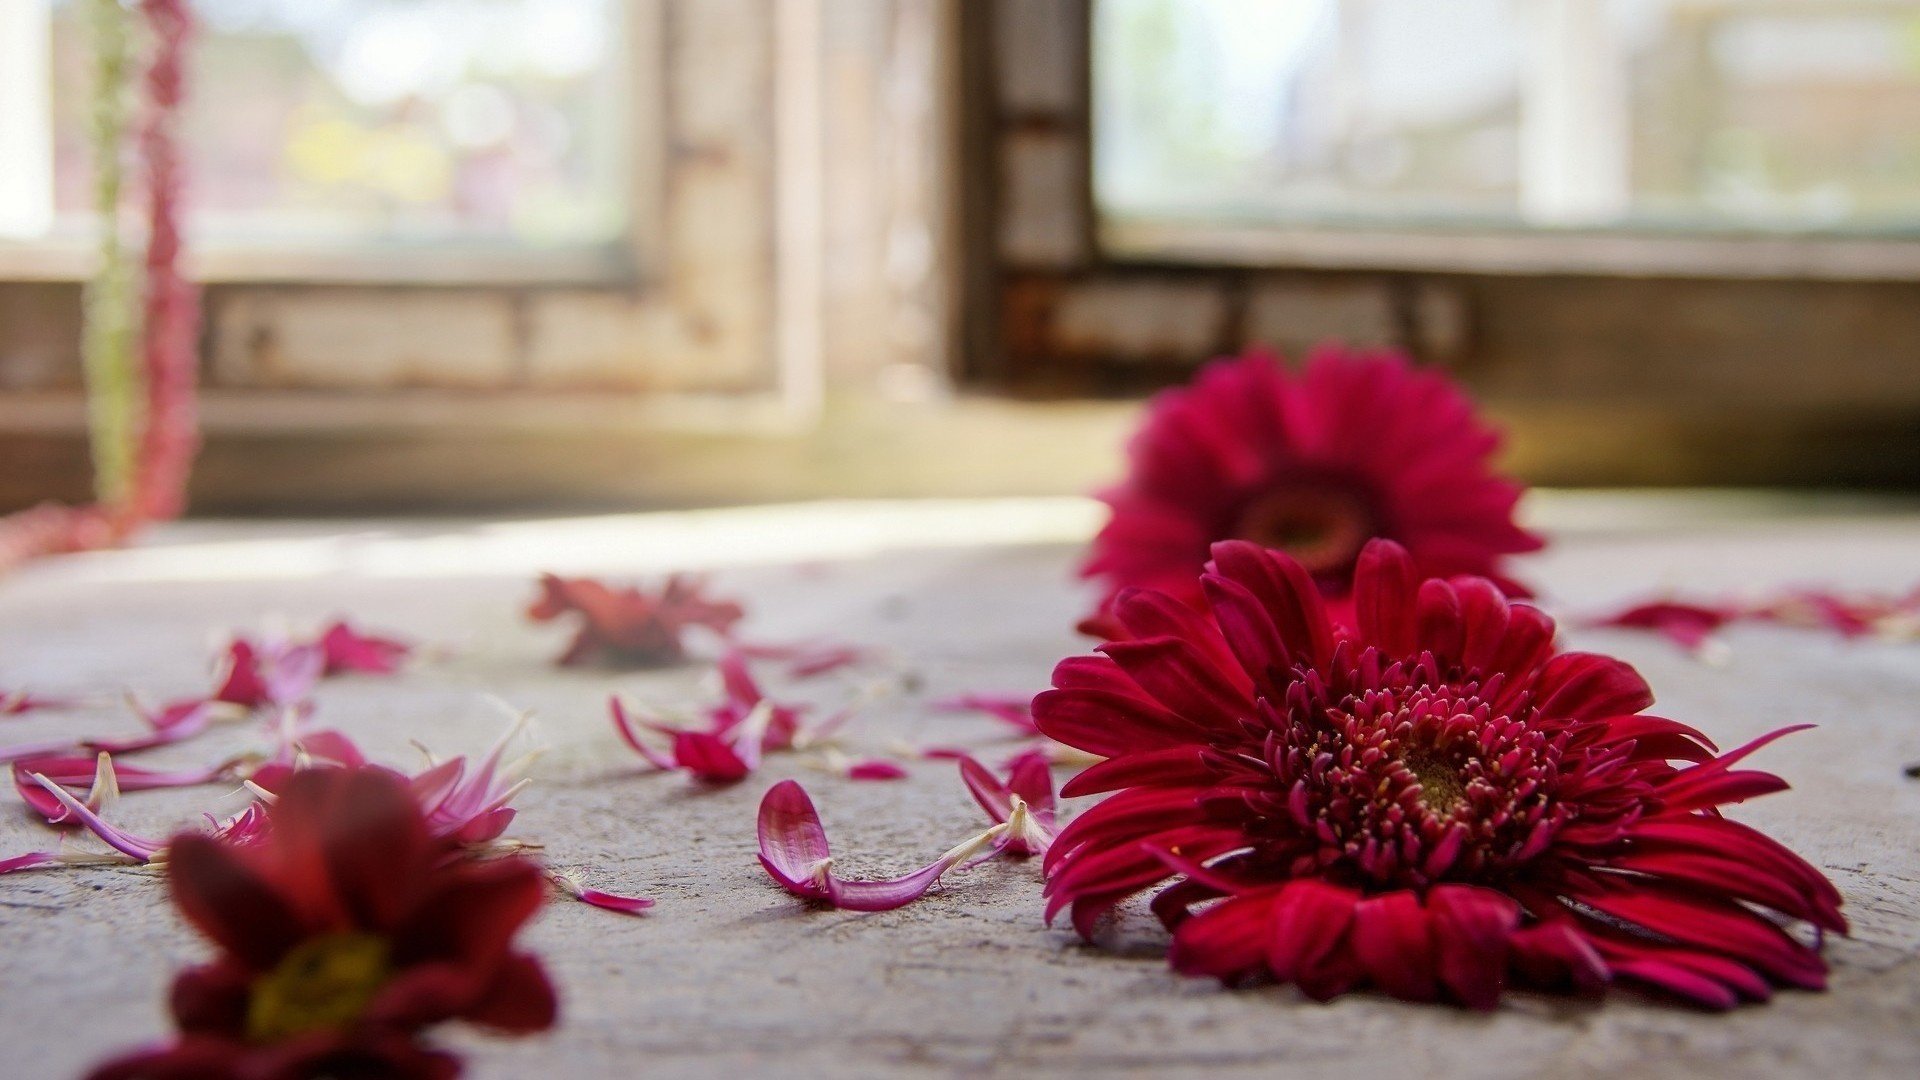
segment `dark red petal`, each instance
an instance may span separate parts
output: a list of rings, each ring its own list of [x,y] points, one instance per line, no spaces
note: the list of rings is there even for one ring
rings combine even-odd
[[[1556,719],[1595,719],[1636,713],[1653,704],[1653,696],[1645,681],[1631,666],[1612,658],[1586,652],[1569,652],[1553,657],[1545,666],[1536,685],[1539,708],[1543,716]]]
[[[545,1030],[553,1026],[558,1016],[558,998],[545,970],[538,960],[526,954],[511,954],[501,963],[481,997],[463,1014],[463,1018],[501,1031],[521,1033]]]
[[[1604,914],[1663,936],[1682,946],[1719,953],[1760,970],[1777,981],[1809,989],[1818,989],[1825,985],[1826,965],[1817,952],[1800,944],[1778,926],[1732,901],[1652,881],[1643,880],[1600,890],[1572,892],[1572,899]]]
[[[1200,740],[1197,726],[1138,694],[1080,688],[1044,690],[1034,701],[1035,722],[1043,733],[1054,740],[1099,756],[1111,757],[1139,751],[1191,744]]]
[[[524,859],[510,858],[461,866],[436,874],[433,886],[394,932],[394,962],[403,965],[421,960],[449,958],[482,968],[489,968],[507,954],[513,936],[546,899],[545,878],[536,866]]]
[[[274,887],[243,862],[238,853],[216,840],[196,834],[182,834],[169,845],[168,875],[172,896],[184,915],[207,937],[253,969],[270,968],[292,944],[301,939],[307,931],[293,909]]]
[[[1277,980],[1296,984],[1304,994],[1317,1000],[1328,1000],[1350,989],[1362,971],[1351,958],[1346,938],[1358,897],[1355,892],[1312,879],[1301,879],[1284,885],[1273,908],[1273,922],[1268,948],[1268,965]]]
[[[1209,762],[1208,752],[1203,747],[1187,745],[1111,758],[1090,766],[1069,780],[1061,789],[1060,796],[1069,798],[1102,793],[1136,786],[1193,787],[1203,786],[1218,777],[1219,770]]]
[[[1236,663],[1229,672],[1209,665],[1199,649],[1177,638],[1160,637],[1102,644],[1099,649],[1114,660],[1141,689],[1173,713],[1194,724],[1213,729],[1232,728],[1251,713],[1253,687]]]
[[[1186,919],[1175,928],[1167,959],[1174,971],[1193,976],[1209,976],[1232,983],[1265,969],[1279,889],[1228,898],[1214,907]]]
[[[1589,992],[1602,988],[1609,980],[1609,972],[1606,964],[1592,944],[1572,926],[1563,921],[1524,927],[1514,932],[1509,939],[1511,949],[1510,968],[1520,982],[1532,987],[1559,992]]]
[[[1356,904],[1350,938],[1352,950],[1374,986],[1394,997],[1410,1001],[1433,1001],[1438,995],[1437,957],[1430,917],[1415,893],[1405,890],[1363,898]]]
[[[169,992],[169,1009],[181,1031],[240,1036],[245,1030],[252,974],[231,962],[216,962],[211,964],[185,968],[177,974]]]
[[[1496,1007],[1504,989],[1510,938],[1522,918],[1519,905],[1509,897],[1489,889],[1474,886],[1444,885],[1431,889],[1426,898],[1436,945],[1437,970],[1441,983],[1462,1003],[1479,1010]]]
[[[1414,598],[1419,581],[1413,563],[1405,548],[1388,540],[1374,539],[1363,548],[1355,570],[1354,599],[1360,640],[1395,658],[1411,656],[1417,651]]]
[[[309,851],[322,861],[335,898],[354,925],[371,928],[391,927],[413,898],[410,887],[430,852],[431,841],[425,820],[404,779],[382,768],[303,770],[290,779],[271,810],[277,846],[299,858]]]
[[[1244,541],[1226,541],[1212,545],[1213,572],[1246,588],[1268,612],[1284,644],[1295,658],[1311,667],[1324,663],[1331,651],[1332,633],[1319,588],[1312,576],[1296,561],[1280,552],[1270,551]]]

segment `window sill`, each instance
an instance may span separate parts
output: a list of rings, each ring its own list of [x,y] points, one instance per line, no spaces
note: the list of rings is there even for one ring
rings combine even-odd
[[[329,284],[375,286],[577,286],[632,287],[641,279],[641,267],[631,248],[619,244],[543,249],[500,244],[370,245],[228,245],[210,245],[188,254],[188,276],[204,284]],[[43,242],[0,242],[0,282],[75,282],[89,279],[98,259],[89,245],[63,241]]]
[[[1920,240],[1803,235],[1657,234],[1617,232],[1530,232],[1474,229],[1393,231],[1312,227],[1228,226],[1157,221],[1114,220],[1102,225],[1099,237],[1103,253],[1118,262],[1270,268],[1385,270],[1488,274],[1525,274],[1857,281],[1920,281]]]

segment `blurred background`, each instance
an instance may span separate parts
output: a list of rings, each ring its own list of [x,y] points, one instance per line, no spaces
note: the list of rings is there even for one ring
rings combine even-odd
[[[193,275],[207,286],[202,352],[206,446],[192,496],[196,513],[332,514],[694,505],[816,497],[1073,493],[1111,479],[1139,397],[1253,341],[1297,355],[1323,339],[1398,348],[1455,372],[1510,429],[1509,467],[1548,486],[1920,487],[1920,0],[195,0],[200,24],[188,117]],[[90,27],[80,0],[0,0],[0,510],[86,495],[89,483],[80,356],[82,283],[91,272]]]

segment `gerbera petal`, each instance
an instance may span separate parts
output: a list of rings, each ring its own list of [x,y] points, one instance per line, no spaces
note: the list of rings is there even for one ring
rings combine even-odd
[[[1476,1009],[1492,1009],[1504,990],[1510,938],[1520,922],[1521,910],[1514,900],[1490,889],[1466,886],[1442,885],[1429,891],[1426,900],[1434,936],[1437,973],[1442,984],[1462,1003]]]
[[[462,1018],[503,1032],[524,1033],[544,1030],[553,1026],[558,1015],[558,999],[553,986],[541,964],[530,956],[512,953],[501,961],[479,998],[462,1014]]]
[[[1586,652],[1567,652],[1554,657],[1543,668],[1536,687],[1541,713],[1551,718],[1593,719],[1637,713],[1653,704],[1653,694],[1643,678],[1628,664],[1612,658]]]
[[[1405,889],[1360,899],[1355,906],[1351,935],[1352,949],[1372,984],[1393,997],[1411,1001],[1433,1001],[1438,995],[1438,961],[1432,920],[1416,894]]]
[[[1283,885],[1274,903],[1267,954],[1268,966],[1277,980],[1295,984],[1305,995],[1324,1002],[1348,990],[1361,977],[1362,969],[1349,955],[1347,937],[1359,896],[1350,890],[1312,879],[1301,879]]]
[[[1104,643],[1099,648],[1156,701],[1174,713],[1207,727],[1226,727],[1236,724],[1252,711],[1252,687],[1236,666],[1237,680],[1223,682],[1216,667],[1209,665],[1197,649],[1174,637],[1159,637],[1148,639]]]
[[[237,853],[218,841],[191,833],[176,838],[168,848],[168,879],[176,905],[201,932],[231,954],[258,970],[271,967],[306,930],[298,915],[274,887],[241,860]]]
[[[1187,975],[1212,977],[1228,983],[1237,982],[1266,968],[1267,944],[1271,937],[1280,888],[1228,898],[1211,908],[1182,921],[1174,931],[1167,961],[1174,970]]]

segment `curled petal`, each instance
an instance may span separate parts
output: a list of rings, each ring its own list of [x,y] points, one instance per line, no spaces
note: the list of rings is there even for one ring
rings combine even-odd
[[[848,880],[832,873],[832,859],[824,829],[809,797],[798,783],[788,779],[773,786],[762,800],[758,822],[760,861],[774,881],[794,895],[845,910],[878,911],[895,909],[920,898],[950,869],[989,848],[1001,847],[1006,831],[1002,825],[961,843],[928,865],[897,878],[881,880]]]

